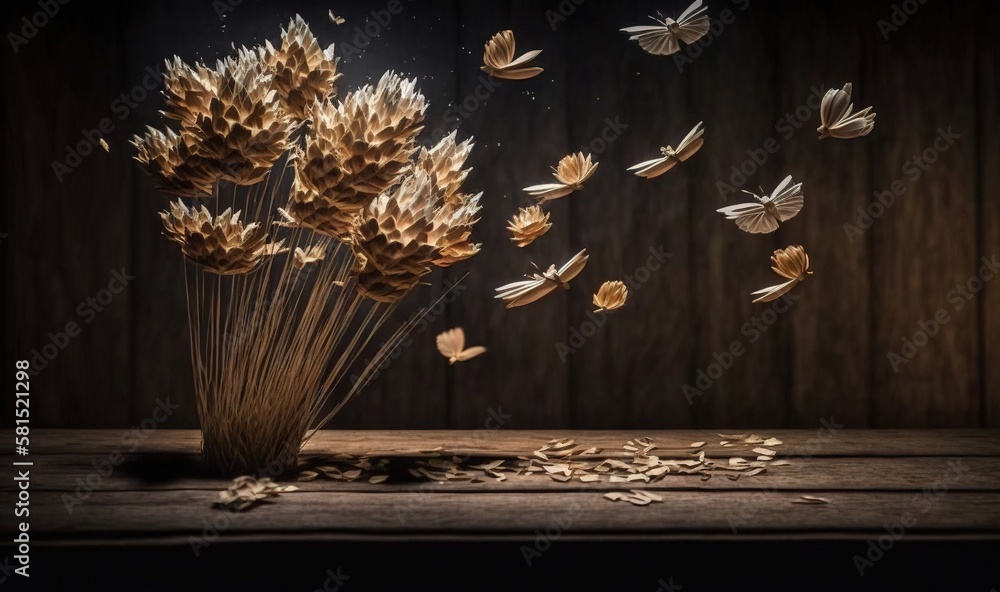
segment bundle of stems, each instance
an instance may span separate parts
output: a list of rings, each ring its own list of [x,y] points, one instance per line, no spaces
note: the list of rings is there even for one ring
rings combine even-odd
[[[184,258],[191,356],[205,461],[220,473],[279,473],[294,463],[303,444],[361,391],[422,315],[414,315],[378,347],[349,385],[345,376],[383,329],[402,298],[433,270],[474,256],[480,247],[469,240],[480,207],[479,196],[461,193],[472,141],[458,142],[454,133],[427,149],[416,145],[427,103],[413,82],[388,71],[376,85],[365,86],[337,101],[335,83],[339,76],[332,46],[322,51],[302,17],[296,17],[282,33],[281,45],[244,48],[212,67],[199,63],[190,66],[176,57],[167,62],[165,118],[176,121],[179,129],[153,130],[133,140],[139,160],[160,190],[178,197],[162,215],[167,238],[179,245]],[[327,411],[334,392],[341,398]]]

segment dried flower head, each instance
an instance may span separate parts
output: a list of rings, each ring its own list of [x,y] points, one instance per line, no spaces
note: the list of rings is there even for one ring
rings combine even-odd
[[[460,189],[472,168],[463,168],[474,146],[472,137],[458,144],[456,131],[442,138],[437,145],[431,148],[421,148],[418,152],[414,166],[423,170],[431,176],[436,186],[444,193],[446,203],[457,203],[462,201]]]
[[[480,247],[467,242],[479,210],[479,195],[470,196],[459,205],[446,204],[444,192],[437,187],[432,177],[421,169],[417,169],[389,192],[378,197],[361,215],[352,235],[352,247],[360,259],[356,271],[359,292],[368,297],[383,302],[392,302],[403,296],[436,266],[444,266],[473,255]]]
[[[809,271],[809,258],[802,245],[795,245],[782,249],[775,250],[771,258],[773,271],[789,281],[754,292],[750,295],[758,296],[752,303],[770,302],[782,296],[814,272]]]
[[[542,203],[563,197],[582,188],[583,183],[592,176],[598,167],[598,163],[593,163],[591,155],[580,152],[564,157],[553,170],[553,175],[559,183],[538,185],[525,188],[524,191],[531,195],[539,198],[539,202]]]
[[[245,226],[240,220],[241,212],[228,209],[215,219],[205,206],[190,209],[180,200],[170,203],[170,212],[161,212],[167,238],[180,245],[183,253],[188,259],[210,272],[220,275],[232,275],[246,273],[255,269],[267,255],[273,254],[271,246],[266,243],[267,235],[257,222]]]
[[[416,89],[414,80],[406,80],[388,71],[375,87],[368,86],[349,94],[341,104],[323,103],[314,108],[311,133],[307,136],[304,152],[296,162],[296,179],[303,190],[294,194],[288,208],[289,213],[304,225],[331,236],[342,238],[350,233],[350,227],[344,223],[399,181],[415,150],[414,139],[421,129],[426,103],[424,97]]]
[[[598,291],[593,297],[593,305],[598,308],[593,312],[597,313],[612,311],[621,308],[626,302],[628,295],[628,290],[625,284],[620,281],[607,281],[602,284]]]
[[[181,197],[201,197],[211,195],[218,172],[216,167],[209,161],[195,154],[195,147],[189,143],[190,137],[180,135],[168,128],[163,132],[149,127],[145,136],[134,136],[132,142],[137,150],[136,159],[151,176],[154,186],[160,190]]]
[[[553,226],[548,221],[551,214],[543,212],[540,206],[535,205],[527,208],[520,208],[518,214],[514,215],[509,222],[508,229],[511,235],[511,240],[519,247],[525,247],[546,233]]]
[[[339,78],[333,44],[323,51],[308,25],[301,16],[297,15],[290,22],[288,28],[282,31],[282,40],[280,49],[275,49],[268,41],[266,45],[266,61],[272,72],[272,84],[284,109],[299,120],[309,119],[314,103],[325,102],[336,95],[335,81]]]
[[[215,72],[215,87],[208,114],[197,114],[193,123],[182,128],[182,133],[189,132],[199,139],[197,146],[199,154],[214,161],[219,168],[221,178],[242,185],[250,185],[261,181],[280,157],[288,151],[292,144],[292,135],[299,125],[281,107],[275,91],[269,88],[269,72],[260,52],[241,48],[235,58],[229,57],[219,62]]]

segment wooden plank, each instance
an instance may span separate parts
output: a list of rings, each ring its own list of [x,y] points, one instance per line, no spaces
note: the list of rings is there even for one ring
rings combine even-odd
[[[873,427],[950,427],[979,424],[980,394],[978,328],[981,321],[975,304],[952,291],[976,272],[975,118],[969,103],[975,92],[974,62],[956,57],[973,55],[974,36],[936,36],[933,32],[975,21],[973,4],[937,5],[928,3],[885,41],[874,26],[869,33],[871,68],[867,83],[856,88],[854,98],[856,106],[874,105],[878,115],[875,131],[866,139],[872,143],[873,190],[885,195],[895,183],[906,192],[895,198],[867,231],[873,259]],[[920,323],[936,323],[948,319],[932,338]],[[892,10],[887,1],[874,9],[877,17],[888,18]],[[947,86],[938,82],[947,76]]]
[[[11,173],[4,176],[5,214],[3,249],[6,261],[5,286],[10,286],[4,310],[6,331],[5,356],[8,360],[37,358],[30,390],[36,404],[32,410],[32,425],[108,427],[127,424],[130,413],[130,305],[135,285],[147,279],[139,276],[126,287],[114,278],[124,267],[130,275],[130,201],[126,199],[96,200],[95,196],[128,196],[130,188],[124,129],[113,110],[121,89],[123,47],[118,9],[110,5],[89,9],[66,7],[28,42],[3,53],[4,102],[8,119],[3,134],[5,163]],[[102,151],[97,139],[106,135],[113,154]],[[10,19],[11,31],[21,31],[20,15]],[[54,99],[71,95],[73,100]]]
[[[373,456],[391,454],[418,455],[442,446],[448,454],[513,456],[529,454],[551,439],[573,438],[579,445],[603,448],[602,455],[631,455],[620,446],[634,437],[649,437],[657,444],[656,454],[665,457],[672,453],[681,456],[690,454],[692,442],[704,441],[706,454],[710,456],[731,456],[739,447],[722,447],[716,431],[698,430],[647,431],[642,433],[628,431],[511,430],[495,431],[484,430],[468,431],[442,430],[434,431],[405,431],[322,430],[304,448],[305,453],[342,453]],[[1000,456],[1000,430],[822,430],[777,430],[760,433],[764,437],[776,437],[784,442],[777,448],[784,456],[962,456]],[[200,441],[199,431],[193,430],[124,431],[110,430],[36,430],[32,435],[31,455],[68,454],[101,455],[114,452],[173,453],[197,453]],[[12,430],[0,432],[12,439]],[[0,456],[11,454],[0,450]]]
[[[649,55],[623,34],[610,31],[636,23],[652,10],[648,3],[624,2],[610,14],[606,4],[588,3],[575,8],[565,21],[555,21],[555,35],[589,51],[570,60],[570,81],[566,109],[571,125],[570,149],[592,153],[601,166],[583,190],[569,198],[572,243],[590,248],[590,260],[570,295],[570,333],[560,340],[559,360],[570,365],[572,427],[587,429],[620,427],[676,428],[693,426],[691,406],[673,388],[687,380],[689,356],[694,339],[691,310],[693,297],[689,283],[689,171],[684,165],[655,180],[644,180],[627,171],[629,166],[659,156],[660,147],[678,143],[699,120],[687,105],[691,79],[677,68],[672,59]],[[611,315],[594,315],[591,298],[605,280],[622,280],[630,287],[626,308]],[[607,41],[595,45],[593,40],[607,37]]]
[[[793,308],[789,316],[774,314],[772,305],[753,305],[750,293],[774,282],[768,259],[779,243],[774,235],[747,235],[715,210],[748,197],[734,190],[720,190],[722,182],[733,187],[733,168],[745,167],[749,174],[740,189],[776,186],[787,172],[774,161],[757,166],[747,152],[759,149],[773,133],[777,115],[775,98],[778,39],[777,5],[730,5],[731,21],[686,68],[683,84],[689,87],[693,117],[706,123],[705,144],[698,156],[686,163],[692,184],[690,265],[694,298],[693,321],[696,332],[693,361],[683,385],[678,384],[673,394],[693,401],[697,426],[785,425],[786,386],[778,331],[772,329],[785,324],[798,312]],[[808,285],[799,293],[808,295]],[[767,330],[755,328],[755,321]]]
[[[865,140],[845,141],[833,139],[817,140],[821,99],[827,88],[838,88],[851,81],[857,89],[862,80],[863,38],[871,29],[869,20],[857,16],[865,13],[866,7],[858,2],[817,7],[798,3],[782,4],[781,41],[796,50],[781,53],[778,80],[779,113],[790,115],[773,129],[778,151],[774,157],[781,169],[803,183],[806,205],[796,218],[778,232],[782,244],[803,244],[815,273],[809,280],[782,337],[791,396],[789,414],[790,425],[807,425],[821,417],[835,416],[850,427],[866,427],[869,422],[870,400],[870,357],[868,336],[870,325],[869,242],[844,233],[843,224],[853,223],[859,208],[867,207],[871,199],[868,153],[869,145]]]
[[[1000,41],[990,26],[1000,15],[1000,7],[994,3],[981,4],[977,30],[978,86],[978,132],[979,209],[977,216],[980,226],[978,247],[980,256],[995,260],[1000,254],[1000,169],[994,165],[1000,160],[1000,138],[989,130],[1000,129],[1000,117],[995,106],[1000,102]],[[980,364],[984,393],[983,410],[980,418],[983,426],[1000,427],[1000,367],[995,363],[1000,357],[1000,282],[988,281],[978,300],[981,318],[980,325],[981,341]]]
[[[541,472],[531,475],[506,474],[506,481],[499,481],[475,471],[483,483],[414,481],[405,474],[404,467],[416,466],[412,457],[391,456],[388,461],[394,475],[386,483],[372,484],[365,478],[352,482],[337,481],[320,477],[312,481],[294,483],[304,491],[395,493],[409,492],[416,494],[450,492],[597,491],[641,489],[660,490],[738,490],[750,493],[801,490],[920,491],[946,479],[959,466],[966,470],[961,479],[950,486],[948,491],[1000,491],[1000,458],[957,458],[942,457],[920,458],[854,458],[822,457],[792,460],[790,465],[770,467],[764,474],[732,480],[720,474],[704,482],[699,475],[671,474],[655,482],[614,483],[605,478],[600,482],[557,482]],[[147,455],[140,457],[128,455],[110,475],[96,483],[94,491],[136,491],[137,495],[160,490],[195,490],[220,491],[229,486],[230,480],[197,476],[196,460],[189,455],[162,457]],[[32,475],[31,487],[33,491],[75,491],[80,483],[87,483],[96,472],[90,460],[79,455],[51,455],[38,465]],[[18,485],[12,481],[0,482],[0,491],[15,491]],[[295,474],[278,480],[282,482],[295,482]],[[469,459],[464,465],[485,462],[479,459]]]
[[[470,187],[485,191],[482,214],[475,236],[484,246],[469,271],[468,287],[449,308],[449,322],[455,326],[464,326],[468,340],[490,348],[484,357],[449,369],[451,384],[451,427],[478,428],[493,424],[491,411],[507,414],[502,427],[566,426],[568,421],[568,369],[559,362],[552,345],[563,339],[567,331],[567,294],[556,294],[526,307],[508,310],[495,298],[495,287],[517,280],[530,271],[530,261],[545,267],[552,263],[559,265],[585,246],[570,242],[569,197],[551,205],[553,228],[532,246],[520,250],[510,242],[506,229],[507,220],[530,201],[521,188],[544,181],[550,174],[550,169],[568,152],[565,104],[567,100],[566,69],[570,58],[564,39],[552,35],[544,14],[547,6],[536,2],[459,3],[459,50],[455,63],[460,98],[451,119],[459,118],[462,137],[474,136],[479,144],[472,158],[475,167],[467,182]],[[505,28],[517,22],[516,38],[518,51],[541,49],[543,53],[535,60],[546,71],[538,77],[524,81],[492,81],[481,72],[483,45],[498,31]]]
[[[914,534],[942,532],[1000,537],[1000,493],[950,493],[925,497],[911,493],[864,492],[836,492],[823,494],[833,503],[822,505],[793,504],[797,491],[758,495],[749,507],[746,492],[663,492],[664,501],[639,508],[623,502],[611,502],[596,492],[522,493],[439,493],[435,495],[346,493],[332,494],[307,492],[291,492],[263,508],[234,515],[220,512],[209,507],[217,498],[213,491],[150,491],[140,495],[129,492],[96,492],[67,513],[60,493],[40,492],[31,499],[39,514],[32,522],[32,531],[47,540],[76,536],[95,536],[108,533],[158,535],[202,533],[206,522],[225,521],[219,536],[222,540],[235,533],[389,533],[398,532],[463,534],[481,539],[490,534],[532,533],[550,527],[557,518],[570,522],[563,532],[598,538],[610,531],[619,535],[642,534],[667,538],[682,533],[732,533],[737,510],[747,509],[753,514],[740,517],[738,533],[771,532],[884,533],[884,523],[910,513],[916,521],[907,531]]]

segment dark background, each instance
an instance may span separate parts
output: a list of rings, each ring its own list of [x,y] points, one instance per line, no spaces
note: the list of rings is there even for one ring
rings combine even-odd
[[[455,127],[446,111],[478,90],[483,43],[497,30],[513,28],[521,51],[538,48],[545,73],[530,81],[504,81],[461,122],[460,136],[477,138],[468,189],[485,192],[483,215],[475,233],[484,251],[407,297],[399,318],[434,300],[444,281],[469,273],[461,293],[367,391],[335,420],[332,427],[401,428],[482,428],[493,411],[508,415],[503,428],[817,427],[829,418],[848,427],[975,427],[1000,424],[1000,283],[993,282],[956,312],[947,293],[976,274],[980,258],[1000,252],[1000,78],[997,63],[997,3],[928,1],[885,39],[877,24],[894,14],[889,1],[708,2],[714,20],[725,7],[734,17],[682,72],[673,58],[649,56],[617,29],[641,23],[657,9],[677,16],[687,1],[563,1],[566,18],[552,26],[545,11],[559,10],[559,1],[400,1],[402,8],[362,51],[341,63],[341,94],[394,69],[417,79],[429,102],[426,132]],[[4,158],[4,366],[29,356],[73,320],[83,328],[31,383],[34,426],[127,427],[149,416],[159,397],[181,405],[166,427],[196,427],[180,257],[161,234],[158,213],[167,204],[132,160],[129,138],[147,125],[161,126],[159,87],[126,111],[116,99],[140,86],[147,70],[176,53],[187,61],[219,58],[236,45],[274,41],[295,12],[307,19],[323,45],[351,43],[386,2],[275,2],[244,0],[234,7],[207,0],[115,3],[72,0],[21,46],[3,46]],[[803,212],[772,236],[747,235],[714,211],[725,202],[716,186],[772,136],[781,148],[743,186],[771,190],[787,173],[805,184]],[[517,250],[506,237],[505,221],[528,200],[519,188],[547,181],[550,165],[601,135],[609,118],[629,127],[595,156],[601,167],[583,191],[551,204],[553,229],[533,246]],[[878,115],[873,134],[857,141],[816,140],[817,112],[787,139],[774,126],[807,101],[813,86],[836,87],[853,81],[856,107],[873,105]],[[816,273],[795,290],[800,299],[753,344],[740,328],[771,306],[751,304],[750,292],[778,282],[767,260],[774,248],[803,243]],[[528,261],[559,264],[585,246],[592,258],[569,292],[511,312],[493,299],[494,288],[528,271]],[[633,274],[660,245],[673,256],[564,363],[554,347],[587,322],[591,295],[603,281]],[[680,139],[697,121],[706,122],[706,143],[696,158],[649,183],[624,170]],[[491,351],[482,358],[450,368],[434,349],[434,334],[457,324]],[[51,167],[105,118],[111,119],[110,154],[98,148],[59,181]],[[842,226],[899,179],[907,190],[864,235],[850,241]],[[736,340],[747,349],[692,406],[680,390]],[[886,356],[944,307],[951,320],[896,373]],[[962,137],[914,183],[901,168],[949,126]],[[136,279],[88,324],[76,309],[124,267]],[[6,3],[3,32],[18,32],[38,3]],[[339,28],[327,20],[328,8],[348,19]]]

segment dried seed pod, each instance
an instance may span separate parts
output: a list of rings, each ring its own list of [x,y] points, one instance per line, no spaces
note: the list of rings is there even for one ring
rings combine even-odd
[[[333,44],[323,51],[308,25],[301,16],[297,15],[290,21],[287,29],[283,29],[280,49],[275,49],[268,41],[266,45],[266,62],[273,73],[272,86],[277,92],[282,108],[299,120],[310,119],[313,105],[319,102],[325,102],[336,96],[335,84],[340,75],[337,70],[337,60],[334,55]]]
[[[269,255],[274,253],[272,247],[266,243],[267,235],[257,222],[245,226],[240,220],[241,213],[228,209],[215,219],[206,207],[189,209],[181,200],[170,203],[170,212],[161,212],[167,238],[181,246],[182,253],[190,260],[208,271],[220,275],[235,275],[252,271]]]
[[[545,213],[539,206],[535,205],[527,208],[520,208],[518,214],[512,217],[507,228],[510,232],[512,241],[519,247],[525,247],[546,233],[553,226],[548,221],[551,213]]]
[[[625,284],[620,281],[607,281],[602,284],[598,291],[593,297],[593,305],[598,308],[593,312],[597,313],[611,311],[621,308],[626,302],[628,295],[628,290]]]

